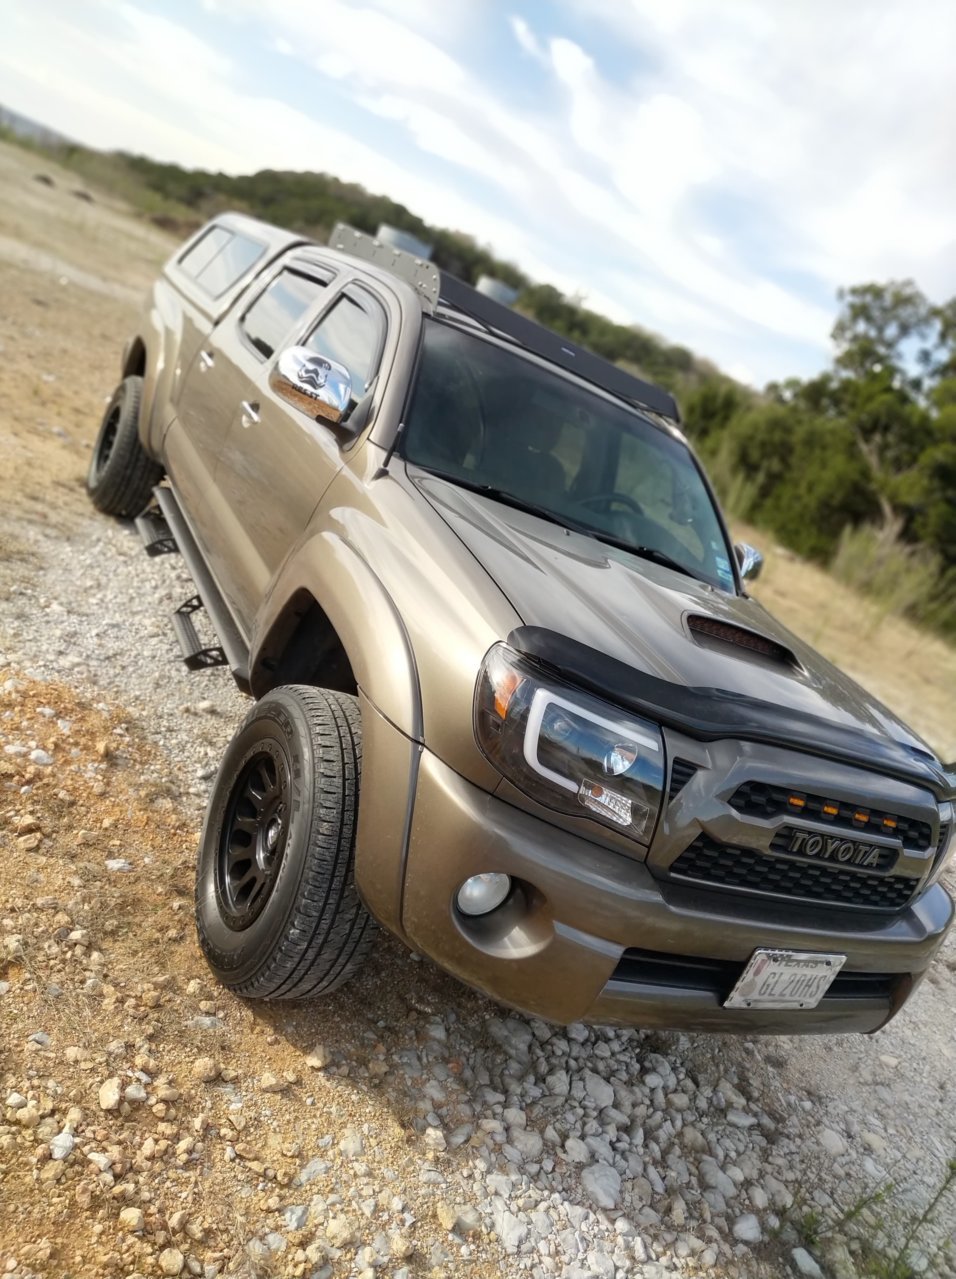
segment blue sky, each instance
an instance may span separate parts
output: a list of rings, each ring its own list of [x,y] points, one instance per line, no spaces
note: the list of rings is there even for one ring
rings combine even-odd
[[[956,294],[956,4],[944,0],[574,0],[36,0],[4,6],[0,65],[0,102],[88,143],[237,173],[267,167],[326,170],[398,199],[430,222],[463,230],[531,273],[623,322],[637,322],[753,383],[812,372],[826,363],[837,286],[910,275],[936,301]]]

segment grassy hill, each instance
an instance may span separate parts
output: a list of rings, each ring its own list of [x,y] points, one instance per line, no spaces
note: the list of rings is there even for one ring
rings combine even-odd
[[[433,259],[439,267],[473,284],[481,274],[489,274],[519,290],[518,308],[599,354],[681,394],[716,372],[714,365],[636,325],[618,325],[564,297],[555,287],[533,283],[517,266],[501,260],[465,233],[434,226],[396,201],[324,173],[266,170],[239,176],[191,169],[120,152],[106,153],[76,144],[0,107],[0,135],[48,155],[89,183],[113,194],[175,234],[184,236],[220,211],[235,209],[324,241],[335,223],[341,220],[372,234],[383,221],[434,245]]]

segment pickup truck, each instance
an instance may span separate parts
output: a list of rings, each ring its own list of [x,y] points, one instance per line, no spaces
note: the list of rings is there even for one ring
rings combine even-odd
[[[956,776],[898,718],[774,619],[747,590],[762,561],[751,547],[733,544],[711,486],[683,433],[673,397],[421,261],[341,225],[327,247],[234,213],[206,225],[168,262],[122,355],[121,376],[94,447],[87,488],[100,511],[137,521],[149,552],[181,552],[197,588],[172,619],[189,667],[224,665],[255,702],[225,752],[210,798],[198,855],[196,913],[200,946],[219,981],[248,998],[296,998],[329,992],[355,972],[384,928],[491,998],[544,1019],[750,1033],[875,1032],[901,1008],[923,977],[954,916],[940,876],[956,841]],[[216,642],[200,639],[199,610]]]

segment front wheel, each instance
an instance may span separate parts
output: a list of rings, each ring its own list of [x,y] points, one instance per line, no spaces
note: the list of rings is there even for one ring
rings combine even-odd
[[[153,488],[160,482],[164,470],[143,451],[139,436],[139,416],[142,393],[142,377],[128,376],[120,383],[106,408],[94,448],[87,478],[87,490],[95,507],[104,513],[129,519],[140,514],[149,503]]]
[[[303,686],[284,686],[271,691],[257,703],[227,748],[213,788],[200,842],[196,892],[197,924],[200,946],[217,979],[239,995],[257,998],[302,998],[327,993],[343,983],[358,969],[372,947],[374,926],[358,895],[354,880],[354,850],[361,766],[361,724],[357,700],[345,694]]]

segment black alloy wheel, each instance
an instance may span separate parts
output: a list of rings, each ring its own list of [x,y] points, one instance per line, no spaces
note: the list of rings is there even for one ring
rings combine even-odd
[[[357,892],[354,864],[361,767],[361,718],[356,697],[306,686],[284,686],[270,691],[255,705],[227,747],[212,790],[200,842],[196,888],[196,920],[200,946],[214,974],[228,988],[243,996],[268,999],[309,997],[333,991],[355,972],[374,945],[374,925]]]
[[[216,870],[217,880],[216,889],[221,900],[224,920],[237,930],[244,930],[257,918],[268,901],[285,848],[288,830],[288,768],[280,752],[267,748],[254,755],[245,766],[234,786],[220,840]]]
[[[90,483],[94,485],[108,463],[113,451],[117,435],[121,411],[120,405],[113,403],[109,408],[102,424],[100,434],[95,446],[90,471]]]

